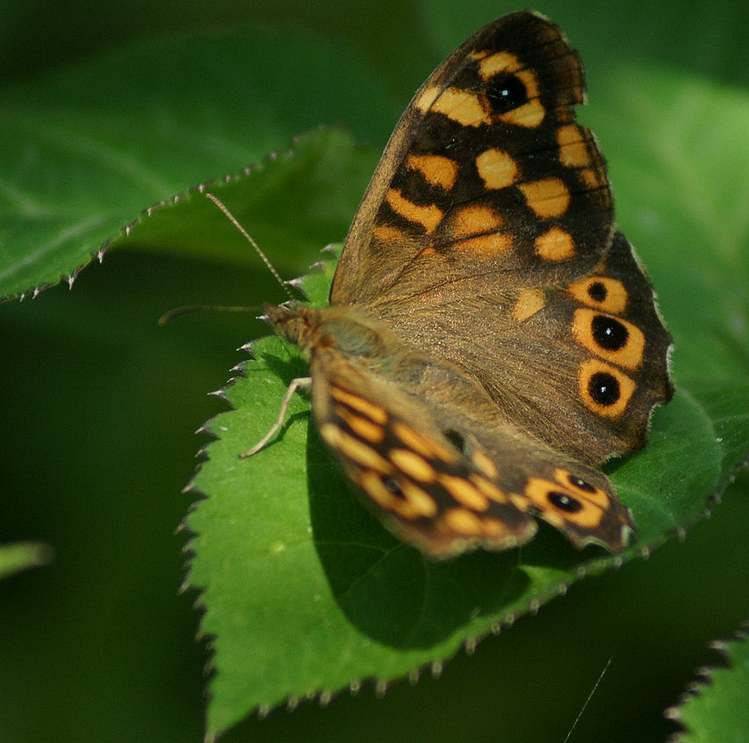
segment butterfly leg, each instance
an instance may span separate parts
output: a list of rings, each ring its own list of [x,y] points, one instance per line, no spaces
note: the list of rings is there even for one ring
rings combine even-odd
[[[239,454],[240,458],[247,458],[252,456],[263,449],[275,436],[284,424],[289,404],[292,398],[297,391],[301,389],[306,390],[310,388],[311,382],[311,377],[305,377],[303,378],[296,378],[291,381],[281,404],[277,418],[273,425],[258,443],[248,450]]]

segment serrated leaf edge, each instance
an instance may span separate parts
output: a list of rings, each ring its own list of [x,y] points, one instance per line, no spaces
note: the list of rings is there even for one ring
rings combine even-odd
[[[294,156],[300,144],[322,131],[342,131],[338,128],[321,124],[316,128],[293,136],[289,145],[266,153],[260,160],[251,163],[235,171],[209,179],[156,202],[143,210],[133,219],[120,228],[117,234],[103,241],[97,249],[91,253],[86,261],[78,265],[67,274],[61,273],[56,280],[40,284],[21,292],[0,297],[0,304],[15,301],[23,302],[26,298],[36,299],[41,293],[58,285],[64,281],[72,291],[78,275],[96,259],[102,265],[105,256],[117,240],[127,240],[135,228],[151,217],[156,211],[176,205],[208,190],[230,184],[264,171],[269,165],[282,158],[289,158]]]
[[[718,640],[708,643],[709,647],[717,651],[725,665],[714,664],[710,666],[699,667],[695,672],[695,678],[687,687],[680,697],[677,703],[664,710],[664,716],[679,725],[681,729],[669,736],[668,743],[684,743],[684,736],[691,731],[682,722],[682,711],[685,705],[693,699],[700,697],[705,689],[712,687],[714,672],[719,669],[732,668],[731,657],[729,653],[729,644],[749,640],[749,620],[747,620],[737,632],[727,640]]]

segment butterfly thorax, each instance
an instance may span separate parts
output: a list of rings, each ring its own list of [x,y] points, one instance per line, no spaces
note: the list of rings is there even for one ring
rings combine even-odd
[[[353,306],[339,307],[333,306],[316,309],[303,305],[270,306],[264,308],[269,321],[280,335],[300,347],[310,356],[327,353],[339,353],[350,359],[380,358],[403,352],[403,343],[385,325],[368,315],[365,311]]]

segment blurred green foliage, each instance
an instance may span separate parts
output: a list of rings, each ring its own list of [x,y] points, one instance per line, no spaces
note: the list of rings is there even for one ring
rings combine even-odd
[[[73,292],[58,287],[29,304],[4,306],[0,312],[0,332],[6,352],[2,371],[5,479],[0,512],[0,542],[33,539],[53,545],[53,565],[13,576],[0,584],[0,738],[13,743],[48,741],[198,741],[203,734],[203,667],[208,657],[206,642],[194,643],[198,623],[193,594],[177,595],[184,576],[180,548],[186,540],[173,534],[190,501],[179,493],[194,466],[195,428],[222,407],[204,393],[223,384],[228,369],[240,359],[233,349],[262,330],[247,318],[191,318],[164,332],[154,321],[167,308],[192,302],[249,303],[277,298],[278,290],[258,265],[226,271],[217,263],[133,251],[115,253],[80,275]],[[484,641],[473,658],[456,657],[439,680],[397,685],[380,701],[366,687],[357,698],[342,696],[325,711],[308,704],[291,714],[276,710],[266,721],[249,720],[228,735],[226,740],[561,740],[609,657],[612,665],[571,740],[659,741],[675,728],[662,716],[707,657],[706,642],[730,634],[749,613],[748,478],[734,484],[711,519],[694,527],[683,544],[672,541],[646,562],[631,563],[617,573],[590,580],[499,637]],[[461,5],[454,18],[416,3],[293,2],[144,4],[124,1],[92,13],[89,3],[4,3],[0,37],[0,58],[8,83],[23,85],[136,38],[162,39],[193,30],[234,27],[238,21],[259,20],[273,28],[306,28],[326,39],[361,51],[392,95],[394,116],[436,61],[472,28],[513,8],[486,2]],[[677,3],[588,6],[582,2],[540,6],[562,24],[585,58],[594,96],[597,70],[632,59],[656,67],[689,72],[724,89],[747,83],[738,30],[745,26],[746,7],[726,2],[692,11]],[[746,269],[746,243],[738,259]],[[621,126],[635,137],[631,122]]]

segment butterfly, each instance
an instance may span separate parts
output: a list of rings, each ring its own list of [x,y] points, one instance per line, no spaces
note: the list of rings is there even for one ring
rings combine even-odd
[[[299,388],[310,387],[313,414],[320,436],[366,504],[394,534],[432,558],[449,557],[470,549],[504,550],[531,540],[541,518],[563,533],[578,549],[593,542],[615,552],[623,550],[634,533],[633,519],[599,465],[643,446],[653,408],[673,396],[667,361],[672,340],[657,312],[653,291],[626,238],[614,228],[612,199],[605,164],[592,132],[575,122],[574,106],[584,102],[583,64],[555,24],[533,12],[518,12],[486,25],[449,56],[418,90],[394,130],[356,214],[337,265],[327,308],[315,309],[300,303],[265,307],[267,319],[282,337],[300,346],[310,359],[310,377],[292,381],[285,401]],[[278,431],[276,426],[251,453],[255,453]]]

